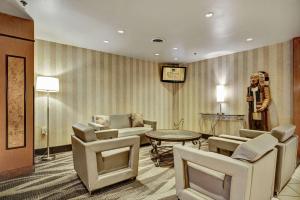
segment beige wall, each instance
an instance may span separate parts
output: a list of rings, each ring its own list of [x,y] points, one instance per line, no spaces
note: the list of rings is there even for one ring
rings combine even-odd
[[[245,100],[246,93],[246,89],[249,85],[249,78],[250,74],[259,70],[263,70],[269,73],[272,102],[270,106],[270,116],[269,116],[271,128],[281,123],[291,122],[292,114],[292,65],[291,60],[292,54],[290,41],[278,44],[239,53],[201,61],[189,64],[188,72],[186,82],[180,86],[176,97],[179,107],[177,118],[185,118],[185,129],[198,130],[202,124],[199,120],[199,112],[210,113],[216,113],[220,110],[216,101],[216,84],[225,84],[227,92],[226,101],[223,105],[223,111],[227,114],[247,114],[248,105]],[[227,133],[236,134],[236,130],[238,129],[239,123],[225,123],[219,123],[216,129],[216,133]]]
[[[60,80],[60,92],[56,94],[51,94],[50,124],[51,146],[70,144],[71,125],[75,122],[89,122],[93,113],[102,114],[136,112],[143,112],[146,119],[153,119],[158,121],[158,128],[171,128],[174,121],[184,118],[184,128],[200,131],[198,112],[213,113],[219,112],[215,96],[215,88],[217,84],[225,84],[227,91],[226,102],[223,106],[223,112],[233,114],[247,114],[247,105],[245,101],[246,89],[249,84],[249,76],[253,71],[264,70],[269,72],[272,101],[270,108],[270,123],[272,127],[280,123],[290,122],[292,115],[292,89],[291,46],[290,41],[270,46],[220,57],[201,61],[188,64],[186,83],[180,84],[160,83],[160,71],[157,62],[146,61],[60,44],[37,40],[35,51],[35,73],[39,75],[57,76]],[[46,101],[44,94],[36,92],[35,106],[35,148],[46,147],[46,138],[41,136],[41,127],[46,126]],[[240,123],[218,123],[217,132],[235,134]]]
[[[172,103],[172,85],[160,82],[160,76],[159,67],[156,62],[145,61],[76,47],[49,42],[45,41],[37,40],[35,44],[35,75],[57,76],[60,80],[60,93],[51,93],[50,124],[50,145],[54,146],[70,144],[71,126],[73,122],[82,122],[86,123],[91,120],[92,114],[101,114],[122,113],[139,112],[143,113],[146,119],[158,120],[158,128],[170,128],[173,114]],[[36,91],[35,106],[35,148],[41,148],[46,146],[46,137],[42,137],[41,132],[41,127],[46,126],[46,101],[45,94]]]

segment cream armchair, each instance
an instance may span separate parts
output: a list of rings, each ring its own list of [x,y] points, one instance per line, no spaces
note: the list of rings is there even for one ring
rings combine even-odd
[[[98,138],[93,128],[80,124],[74,124],[73,128],[75,135],[71,135],[73,156],[74,168],[80,178],[90,193],[93,191],[118,182],[129,179],[134,179],[138,174],[138,163],[140,139],[138,136],[132,136],[102,140],[98,140],[100,137],[109,138],[112,136],[116,135],[114,131],[98,132]]]
[[[273,191],[275,170],[277,151],[274,147],[277,142],[278,141],[271,138],[271,143],[260,156],[258,159],[252,162],[243,161],[220,154],[213,152],[207,152],[184,146],[179,145],[174,147],[174,161],[176,184],[176,191],[177,195],[180,200],[202,200],[206,199],[211,200],[270,200],[273,195]],[[235,152],[239,149],[244,149],[237,143]],[[213,148],[219,148],[217,142]],[[228,144],[227,146],[232,150],[232,145]],[[268,170],[264,167],[268,165]],[[234,141],[230,143],[236,143]]]
[[[292,176],[296,168],[297,162],[297,156],[298,136],[294,134],[295,126],[291,125],[284,125],[274,128],[271,132],[259,131],[258,130],[240,129],[239,133],[241,137],[225,135],[220,135],[221,138],[223,138],[245,142],[257,137],[261,135],[266,133],[271,134],[275,137],[278,138],[279,142],[276,146],[278,150],[277,164],[276,168],[275,187],[274,189],[276,194],[280,192],[288,182]]]

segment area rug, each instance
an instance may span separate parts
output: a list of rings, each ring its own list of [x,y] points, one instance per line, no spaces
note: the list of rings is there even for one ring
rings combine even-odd
[[[139,168],[139,175],[135,181],[126,181],[95,191],[91,196],[85,187],[81,182],[73,168],[72,152],[61,153],[56,155],[56,159],[48,162],[43,162],[38,158],[36,158],[35,172],[29,176],[25,176],[0,182],[0,199],[48,199],[52,200],[61,199],[87,199],[122,200],[177,200],[175,189],[175,180],[174,169],[172,165],[160,167],[155,167],[153,162],[150,157],[151,146],[145,146],[140,148]],[[204,151],[208,148],[206,143],[202,147]]]

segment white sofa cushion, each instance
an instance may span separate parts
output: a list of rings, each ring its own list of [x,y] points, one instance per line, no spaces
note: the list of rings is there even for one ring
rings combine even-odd
[[[254,162],[259,159],[268,152],[272,150],[276,145],[279,142],[276,138],[271,135],[266,133],[246,142],[239,145],[234,152],[231,157],[235,159],[239,159],[244,160],[251,162]]]
[[[146,134],[144,133],[154,130],[150,127],[133,127],[131,128],[123,128],[118,130],[118,137],[122,137],[134,135],[137,135]]]
[[[110,128],[117,129],[127,128],[131,127],[131,114],[117,114],[115,115],[110,115]]]
[[[294,134],[296,127],[296,126],[289,124],[285,124],[287,125],[281,125],[272,129],[271,132],[272,135],[277,138],[280,142],[284,142],[294,135]]]

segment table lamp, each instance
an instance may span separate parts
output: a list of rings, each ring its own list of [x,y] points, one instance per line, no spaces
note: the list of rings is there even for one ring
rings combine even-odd
[[[49,126],[49,94],[53,92],[59,92],[59,80],[58,78],[43,76],[38,76],[37,78],[36,87],[36,91],[43,92],[47,93],[47,155],[42,156],[42,160],[47,161],[55,159],[55,155],[50,155],[49,142],[49,137],[50,133]]]
[[[220,112],[219,114],[221,115],[225,113],[222,113],[222,103],[224,102],[225,96],[225,89],[224,85],[217,85],[216,88],[216,93],[217,101],[219,104],[220,108]]]

